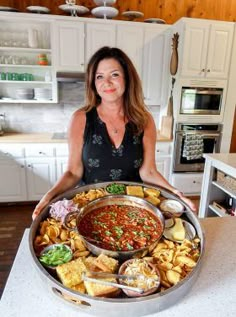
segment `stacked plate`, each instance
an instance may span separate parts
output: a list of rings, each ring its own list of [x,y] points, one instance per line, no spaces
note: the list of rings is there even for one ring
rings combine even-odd
[[[16,89],[15,94],[15,98],[18,99],[22,99],[29,100],[34,98],[34,89],[28,88],[18,88],[20,89]]]
[[[37,100],[51,100],[52,98],[52,90],[48,88],[34,88],[34,98]]]

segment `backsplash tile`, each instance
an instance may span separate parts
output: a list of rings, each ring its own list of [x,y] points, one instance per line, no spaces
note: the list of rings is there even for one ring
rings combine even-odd
[[[3,127],[4,131],[9,132],[29,133],[52,132],[66,132],[73,112],[84,105],[84,83],[59,83],[59,104],[48,104],[44,103],[40,104],[21,104],[23,103],[15,104],[8,103],[6,104],[0,104],[0,113],[5,113],[5,123]],[[148,108],[153,115],[157,128],[158,126],[160,111],[159,106],[149,106]]]

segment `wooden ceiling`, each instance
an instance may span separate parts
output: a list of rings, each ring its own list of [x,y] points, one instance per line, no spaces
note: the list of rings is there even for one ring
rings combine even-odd
[[[203,0],[205,1],[197,0],[117,0],[114,6],[119,10],[119,15],[114,19],[128,20],[121,15],[122,12],[130,10],[135,11],[140,11],[144,13],[144,17],[134,20],[137,21],[142,21],[148,18],[160,18],[165,20],[167,24],[172,24],[182,17],[186,17],[210,19],[228,21],[236,21],[236,0]],[[69,15],[57,7],[60,5],[65,4],[65,0],[0,0],[0,6],[7,6],[15,8],[22,12],[28,12],[26,8],[29,6],[44,6],[50,9],[51,14],[62,15]],[[77,5],[82,5],[88,7],[90,10],[96,6],[93,0],[77,0]],[[90,13],[83,16],[94,18]]]

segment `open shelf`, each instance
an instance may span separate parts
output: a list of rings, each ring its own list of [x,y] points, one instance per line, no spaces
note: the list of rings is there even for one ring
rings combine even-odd
[[[212,184],[217,187],[223,191],[227,194],[231,196],[232,198],[236,199],[236,192],[227,187],[226,187],[221,183],[218,181],[212,181]]]

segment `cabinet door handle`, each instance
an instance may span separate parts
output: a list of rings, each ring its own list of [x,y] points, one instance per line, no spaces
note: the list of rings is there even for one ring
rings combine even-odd
[[[40,151],[39,150],[39,154],[42,155],[46,155],[44,152]]]
[[[208,74],[210,71],[210,69],[207,69]]]
[[[201,72],[205,72],[205,71],[204,67],[201,71]]]
[[[33,166],[30,164],[28,164],[28,167],[31,168]]]

